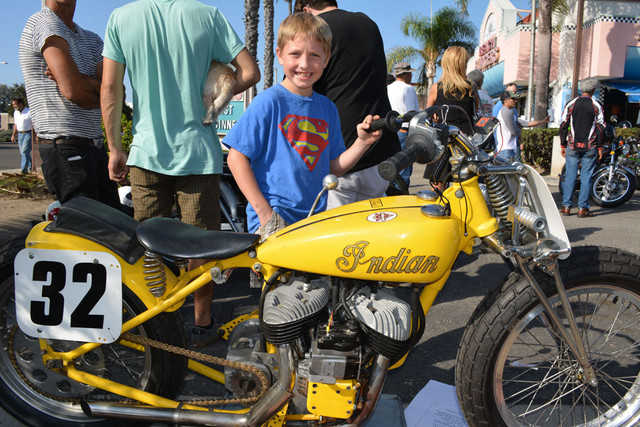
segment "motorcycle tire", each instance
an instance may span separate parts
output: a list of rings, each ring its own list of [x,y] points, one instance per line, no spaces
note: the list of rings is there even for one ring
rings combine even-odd
[[[596,205],[607,208],[611,208],[619,206],[623,204],[631,198],[635,191],[635,176],[621,169],[616,170],[610,183],[608,177],[609,172],[607,168],[602,168],[594,172],[590,190],[590,200]]]
[[[3,332],[0,336],[0,405],[15,418],[30,426],[112,426],[116,424],[113,419],[88,418],[81,409],[80,400],[122,401],[122,397],[74,381],[62,374],[50,370],[44,366],[40,353],[39,341],[22,333],[17,325],[15,314],[14,281],[12,277],[0,283],[0,328]],[[180,389],[185,374],[187,361],[184,357],[146,346],[142,351],[116,343],[105,344],[79,358],[78,369],[133,387],[172,399]],[[176,312],[159,314],[130,332],[177,346],[186,347],[186,335],[180,315]],[[123,321],[144,310],[144,305],[129,288],[123,287]],[[50,340],[49,345],[62,352],[77,347],[78,343],[69,341]],[[118,425],[128,424],[119,420]]]
[[[492,291],[477,308],[465,330],[456,361],[456,382],[458,399],[469,426],[584,426],[589,425],[624,426],[637,425],[640,415],[640,355],[636,347],[640,339],[640,257],[617,249],[587,246],[574,248],[569,259],[560,262],[560,270],[584,345],[598,381],[598,386],[588,386],[580,379],[582,368],[555,330],[532,288],[520,274],[512,273],[503,284]],[[538,270],[535,275],[563,323],[568,324],[559,303],[554,279]]]
[[[12,277],[14,272],[13,267],[13,263],[16,256],[19,251],[25,248],[25,241],[29,231],[28,229],[16,234],[8,233],[3,233],[3,235],[0,239],[0,282],[2,282],[6,279]]]

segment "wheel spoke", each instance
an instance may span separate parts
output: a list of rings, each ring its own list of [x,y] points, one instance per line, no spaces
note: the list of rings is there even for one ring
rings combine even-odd
[[[640,298],[633,294],[612,290],[608,287],[594,288],[587,287],[578,291],[574,290],[567,294],[579,325],[580,333],[599,382],[595,387],[586,384],[581,366],[570,352],[540,306],[536,308],[535,315],[525,316],[521,327],[513,328],[514,339],[510,343],[509,352],[503,362],[500,373],[502,394],[506,406],[513,415],[515,423],[526,425],[589,425],[602,422],[616,424],[613,420],[623,411],[640,411],[640,307]],[[628,410],[629,402],[635,406]]]

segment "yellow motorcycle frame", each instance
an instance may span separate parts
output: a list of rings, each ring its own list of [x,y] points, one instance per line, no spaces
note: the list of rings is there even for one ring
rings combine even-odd
[[[284,229],[246,252],[228,259],[214,260],[192,271],[181,270],[178,277],[165,266],[166,290],[162,296],[154,296],[150,291],[145,278],[143,258],[132,264],[100,244],[72,234],[46,232],[47,221],[34,227],[27,238],[27,249],[106,251],[117,258],[122,270],[122,281],[147,307],[146,311],[122,324],[123,334],[162,312],[178,310],[188,295],[212,280],[219,280],[225,272],[242,267],[252,268],[262,273],[267,281],[281,268],[339,277],[390,282],[427,283],[420,294],[420,302],[426,314],[449,276],[453,264],[460,250],[470,254],[475,238],[488,236],[497,230],[497,221],[490,213],[475,177],[461,183],[457,183],[445,191],[444,196],[453,201],[450,216],[432,214],[445,207],[431,194],[389,197],[364,201],[314,215]],[[56,361],[60,371],[76,381],[158,408],[209,411],[199,406],[187,405],[114,382],[76,369],[74,363],[77,358],[97,347],[101,343],[84,343],[71,351],[57,352],[41,339],[44,363]],[[224,374],[194,360],[189,360],[188,368],[224,384]],[[312,420],[324,416],[336,416],[330,404],[325,415],[286,415],[280,420]],[[243,414],[248,410],[219,412]],[[135,343],[120,342],[135,348]],[[345,405],[334,400],[337,406]]]

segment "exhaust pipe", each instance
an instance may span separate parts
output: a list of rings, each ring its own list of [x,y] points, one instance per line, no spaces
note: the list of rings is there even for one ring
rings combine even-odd
[[[365,424],[374,411],[380,397],[386,378],[390,364],[390,359],[379,354],[376,359],[371,373],[366,391],[365,399],[366,403],[358,415],[350,421],[350,423],[345,425],[345,427],[356,427]]]
[[[237,414],[209,411],[190,410],[177,408],[164,408],[133,406],[123,406],[116,404],[97,402],[82,402],[81,406],[85,414],[90,417],[111,418],[120,418],[150,422],[161,422],[179,425],[213,425],[225,427],[238,426],[254,427],[262,425],[276,414],[279,409],[293,396],[292,390],[294,385],[294,369],[290,346],[287,344],[278,346],[279,374],[278,380],[252,408],[249,412],[242,414]]]

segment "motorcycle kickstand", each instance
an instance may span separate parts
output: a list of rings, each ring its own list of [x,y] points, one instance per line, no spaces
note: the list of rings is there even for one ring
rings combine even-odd
[[[577,359],[583,369],[585,383],[595,387],[598,383],[593,366],[590,364],[585,347],[578,330],[575,318],[570,306],[565,287],[560,276],[558,269],[557,258],[554,258],[552,264],[546,266],[545,271],[555,279],[556,286],[562,307],[569,324],[569,331],[562,323],[547,297],[538,283],[529,267],[525,265],[524,261],[521,256],[516,255],[517,262],[526,279],[530,284],[546,311],[560,336],[568,346],[570,350]]]

